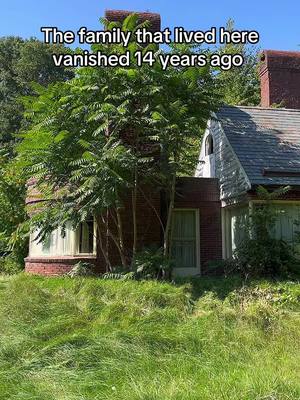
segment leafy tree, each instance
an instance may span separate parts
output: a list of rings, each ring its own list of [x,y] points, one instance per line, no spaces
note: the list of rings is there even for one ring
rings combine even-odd
[[[2,37],[0,40],[0,143],[11,141],[22,126],[24,121],[23,117],[24,107],[19,97],[34,93],[32,86],[33,82],[46,86],[53,82],[69,79],[73,76],[73,72],[64,68],[59,68],[55,66],[52,60],[52,54],[58,52],[67,51],[64,47],[55,45],[47,45],[33,38],[32,39],[24,40],[19,37]]]
[[[109,234],[119,250],[123,265],[129,265],[124,251],[122,222],[119,212],[126,192],[131,192],[133,221],[134,241],[130,259],[135,257],[137,232],[135,216],[137,192],[146,184],[165,190],[168,207],[168,214],[164,230],[164,255],[169,256],[171,218],[174,202],[176,176],[186,173],[191,141],[200,136],[212,111],[217,105],[215,80],[208,67],[202,68],[193,67],[179,68],[169,67],[164,72],[156,59],[152,66],[145,64],[138,68],[133,54],[138,50],[145,52],[151,49],[157,51],[154,46],[143,47],[136,43],[134,39],[126,49],[120,45],[94,45],[92,51],[122,54],[126,50],[130,51],[132,66],[126,69],[121,67],[109,68],[104,67],[79,69],[76,77],[67,83],[61,82],[41,91],[38,98],[33,98],[27,105],[33,124],[19,147],[21,167],[36,179],[43,196],[52,197],[55,189],[55,200],[49,200],[46,207],[37,213],[33,222],[40,230],[40,239],[56,226],[63,225],[70,219],[74,226],[89,215],[94,215],[97,221],[100,247],[104,232],[105,216],[110,213],[117,226],[117,235],[109,229]],[[121,29],[133,31],[137,28],[137,16],[133,14],[124,21]],[[174,46],[171,51],[178,54],[196,50],[188,46]],[[117,24],[104,21],[107,29]],[[111,260],[106,259],[108,267]]]
[[[11,155],[12,149],[10,146],[4,146],[0,152],[0,233],[0,257],[7,255],[12,248],[15,250],[15,255],[22,259],[25,256],[26,244],[22,231],[25,227],[23,223],[26,217],[25,210],[25,179],[17,168],[11,163],[12,153]]]
[[[223,45],[218,48],[218,52],[221,54],[242,54],[244,58],[244,64],[240,67],[235,67],[227,71],[219,70],[217,75],[222,98],[225,104],[232,105],[259,105],[260,101],[260,85],[258,73],[258,49],[250,49],[246,44],[235,44],[229,43]],[[230,18],[225,28],[229,31],[234,31],[234,21]]]
[[[73,71],[55,67],[52,60],[52,53],[66,51],[62,46],[47,45],[35,39],[24,40],[18,37],[2,37],[0,41],[0,175],[0,256],[6,254],[13,248],[14,252],[18,259],[22,259],[26,250],[26,243],[23,238],[23,223],[26,219],[25,206],[25,179],[14,166],[13,159],[15,155],[14,149],[16,137],[20,130],[25,128],[27,122],[23,115],[24,107],[20,97],[35,94],[33,83],[46,86],[52,82],[63,81],[72,77]]]

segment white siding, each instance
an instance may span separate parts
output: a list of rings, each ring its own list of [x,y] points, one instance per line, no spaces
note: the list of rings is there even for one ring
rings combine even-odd
[[[215,177],[219,178],[221,199],[227,199],[235,197],[245,193],[250,188],[250,184],[245,173],[240,164],[221,127],[219,122],[215,120],[210,120],[203,138],[199,158],[199,162],[195,172],[195,176],[202,177]],[[205,156],[205,140],[209,134],[211,134],[214,142],[214,153],[209,156]]]
[[[248,223],[249,209],[247,205],[243,207],[238,207],[228,208],[224,209],[223,228],[223,239],[224,241],[223,246],[224,258],[230,258],[234,251],[246,236],[248,231]]]

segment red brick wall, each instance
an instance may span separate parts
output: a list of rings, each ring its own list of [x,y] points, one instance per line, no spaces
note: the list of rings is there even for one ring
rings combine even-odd
[[[261,105],[264,107],[269,107],[275,104],[282,104],[283,107],[287,108],[300,109],[300,52],[276,51],[267,50],[262,53],[261,58],[260,76],[261,78]]]
[[[222,259],[222,241],[221,218],[221,210],[219,188],[218,180],[214,178],[178,178],[177,191],[175,202],[175,208],[195,208],[199,209],[200,227],[200,252],[201,270],[204,275],[207,271],[207,263],[210,261]]]
[[[150,25],[147,29],[153,32],[160,31],[161,27],[161,19],[160,14],[148,12],[138,12],[138,22],[141,23],[145,21],[149,21]],[[117,22],[123,22],[127,16],[131,14],[136,12],[132,11],[118,10],[106,10],[105,13],[105,17],[108,21]]]
[[[161,243],[161,227],[159,219],[161,212],[161,195],[158,189],[144,188],[140,189],[137,196],[137,246],[139,251],[144,247],[155,246],[160,247]],[[132,256],[133,232],[132,198],[129,193],[124,202],[124,207],[120,210],[124,239],[124,243],[126,250],[126,256],[129,263]],[[109,258],[113,265],[120,266],[121,262],[119,252],[112,240],[108,240],[108,246],[109,250],[108,252]],[[112,217],[109,218],[109,225],[111,230],[115,233],[117,229],[115,222],[116,216],[114,212]]]
[[[100,272],[105,272],[100,270],[99,269],[99,265],[95,257],[42,257],[27,257],[25,260],[25,272],[33,274],[42,275],[62,275],[70,271],[77,262],[82,261],[97,265],[98,264],[97,270]]]
[[[218,180],[210,178],[180,178],[177,180],[175,204],[175,208],[194,208],[199,209],[200,225],[200,245],[201,267],[202,273],[206,272],[207,261],[222,259],[221,228],[221,215]],[[162,245],[163,236],[161,227],[160,218],[163,219],[163,214],[161,204],[161,192],[157,189],[149,187],[145,187],[138,192],[137,201],[137,218],[138,240],[138,250],[153,245],[158,247]],[[26,272],[47,275],[59,275],[68,272],[74,264],[81,260],[94,263],[99,272],[105,272],[105,260],[98,245],[97,254],[97,258],[75,257],[28,258],[25,260],[26,264]],[[120,210],[123,228],[124,240],[126,251],[127,260],[130,261],[132,254],[133,232],[133,221],[131,201],[131,197],[129,194],[124,202],[124,207]],[[108,245],[108,254],[112,265],[116,266],[121,265],[120,257],[117,248],[111,239],[103,238],[103,242]],[[116,227],[115,223],[116,215],[113,214],[108,217],[110,229],[116,233]]]

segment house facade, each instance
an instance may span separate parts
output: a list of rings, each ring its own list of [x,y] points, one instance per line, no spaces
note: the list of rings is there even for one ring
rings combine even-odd
[[[300,220],[300,52],[266,51],[262,53],[260,73],[261,81],[261,107],[224,107],[219,110],[208,123],[201,147],[198,166],[195,175],[201,177],[218,178],[220,185],[220,196],[222,212],[222,250],[223,258],[230,258],[243,237],[243,230],[244,222],[254,206],[260,201],[256,193],[257,188],[260,184],[270,190],[286,186],[291,186],[289,192],[274,203],[278,216],[275,228],[274,236],[294,244],[299,229],[298,224]]]
[[[173,214],[172,237],[172,257],[175,262],[174,273],[181,276],[190,275],[199,275],[206,272],[209,261],[222,259],[221,224],[221,213],[219,187],[218,179],[213,178],[183,177],[177,179],[175,202]],[[33,232],[30,237],[29,254],[25,261],[25,271],[31,273],[49,275],[57,275],[66,273],[79,261],[84,261],[95,264],[98,272],[106,272],[108,257],[113,266],[121,266],[121,260],[116,244],[109,235],[104,233],[100,243],[97,237],[96,223],[91,219],[81,223],[75,231],[70,224],[63,229],[58,228],[41,244],[36,241],[37,232]],[[138,192],[137,200],[137,250],[152,247],[162,247],[163,241],[163,235],[161,224],[166,218],[166,207],[163,193],[156,188],[148,187]],[[131,198],[125,196],[120,214],[122,226],[124,231],[124,247],[130,261],[133,241],[133,219],[131,203]],[[28,195],[26,202],[29,211],[46,205],[46,202],[35,189],[34,180],[28,183]],[[152,13],[139,13],[139,22],[149,21],[151,31],[160,31],[160,15]],[[122,21],[132,12],[126,11],[107,10],[105,16],[110,21]],[[116,230],[116,222],[117,217],[110,209],[106,218],[111,230]],[[124,140],[126,140],[126,132],[124,132]]]
[[[175,262],[174,274],[183,276],[207,274],[209,262],[231,257],[243,236],[241,226],[253,207],[259,200],[256,195],[256,189],[260,184],[271,190],[282,186],[291,185],[291,190],[276,203],[279,216],[274,235],[292,242],[296,234],[295,220],[300,222],[300,53],[266,51],[262,54],[261,73],[261,107],[223,107],[208,122],[200,151],[199,161],[194,177],[183,177],[177,179],[172,229],[172,256]],[[94,264],[99,272],[106,272],[106,255],[113,261],[113,265],[117,266],[121,264],[116,245],[108,235],[99,243],[95,221],[91,219],[84,222],[75,230],[70,225],[63,231],[57,228],[44,243],[37,243],[34,232],[30,238],[29,254],[25,261],[26,272],[47,275],[59,275],[68,272],[79,261],[86,261]],[[161,247],[163,242],[161,223],[165,218],[166,210],[163,193],[156,189],[147,187],[137,195],[137,210],[138,250],[149,247]],[[122,224],[124,228],[124,243],[129,259],[133,241],[132,222],[133,217],[128,196],[120,212]],[[29,208],[43,206],[45,202],[36,191],[32,180],[29,185],[26,203]],[[160,30],[160,15],[151,13],[139,13],[140,21],[150,20],[152,30]],[[125,11],[106,11],[106,19],[113,21],[122,21],[131,12]],[[108,223],[113,224],[116,219],[115,215],[109,214]],[[271,108],[273,104],[281,105],[281,108]]]
[[[213,178],[181,177],[177,179],[176,194],[173,215],[172,240],[172,256],[175,262],[174,274],[182,276],[206,274],[209,261],[222,259],[221,218],[220,196],[218,180]],[[29,254],[25,261],[25,271],[31,273],[45,275],[59,275],[69,272],[77,262],[82,261],[94,264],[98,272],[106,272],[106,264],[103,252],[108,256],[114,266],[120,266],[121,262],[116,245],[108,235],[103,241],[102,247],[97,239],[96,224],[92,219],[81,223],[75,231],[70,225],[63,231],[59,228],[52,232],[47,240],[39,243],[35,240],[36,232],[32,233],[30,239]],[[159,191],[148,188],[137,196],[137,211],[138,249],[160,247],[163,243],[163,235],[161,227],[161,222],[165,216],[164,195]],[[124,202],[123,207],[120,211],[124,233],[124,244],[130,258],[133,240],[133,218],[130,196]],[[33,182],[26,201],[28,208],[42,207],[44,202],[35,191]],[[115,216],[110,215],[108,222],[114,224]]]

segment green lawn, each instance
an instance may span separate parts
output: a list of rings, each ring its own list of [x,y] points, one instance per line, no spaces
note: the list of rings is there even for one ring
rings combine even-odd
[[[92,279],[47,278],[20,276],[0,280],[0,400],[83,400],[88,399],[165,400],[169,399],[230,400],[240,399],[281,400],[300,399],[300,284],[293,282],[254,282],[243,288],[240,279],[202,279],[192,281],[190,285],[126,281],[107,281]]]

